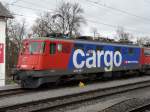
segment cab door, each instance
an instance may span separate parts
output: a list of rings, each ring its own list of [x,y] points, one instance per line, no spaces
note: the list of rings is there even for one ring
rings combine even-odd
[[[62,42],[58,42],[57,45],[57,61],[56,59],[58,69],[64,70],[68,69],[69,62],[70,60],[69,61],[71,54],[71,44],[66,42],[60,41]]]
[[[49,68],[54,69],[58,68],[57,67],[57,50],[56,46],[57,46],[56,42],[49,42],[48,47],[50,49],[48,49],[49,63]]]

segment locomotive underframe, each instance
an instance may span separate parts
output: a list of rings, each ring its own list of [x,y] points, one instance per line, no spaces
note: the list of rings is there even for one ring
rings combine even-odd
[[[36,88],[44,84],[49,83],[57,83],[62,81],[79,80],[88,79],[86,78],[93,79],[105,77],[114,77],[121,76],[126,73],[130,71],[136,72],[138,71],[142,72],[143,73],[149,69],[150,67],[150,66],[146,66],[142,67],[139,65],[129,67],[113,68],[113,71],[107,71],[107,72],[102,68],[96,68],[86,69],[88,68],[83,69],[65,70],[44,70],[40,71],[28,70],[29,71],[20,70],[16,71],[14,75],[14,80],[18,82],[16,83],[20,83],[23,88]],[[143,68],[141,69],[139,70],[139,68]]]

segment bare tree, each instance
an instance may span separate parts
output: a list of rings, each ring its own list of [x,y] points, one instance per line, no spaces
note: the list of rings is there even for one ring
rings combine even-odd
[[[15,20],[9,20],[7,23],[7,29],[6,44],[6,64],[7,74],[8,76],[9,72],[13,66],[17,64],[18,55],[22,45],[22,41],[24,37],[26,31],[25,20],[24,20],[20,23],[19,23]]]
[[[149,45],[148,44],[150,45],[150,38],[148,37],[140,37],[139,39],[138,37],[136,43],[140,45],[147,45],[145,44]]]
[[[33,35],[41,37],[44,35],[45,30],[44,26],[45,26],[43,21],[42,18],[43,17],[36,19],[35,23],[32,27]]]
[[[53,33],[57,33],[68,34],[70,36],[77,35],[79,34],[78,31],[81,25],[81,23],[85,23],[85,21],[82,15],[83,13],[83,9],[77,3],[73,4],[67,2],[61,2],[60,6],[56,10],[53,15],[48,12],[40,15],[40,17],[36,19],[35,23],[32,28],[33,34],[39,36],[46,36],[46,34]]]
[[[96,36],[98,33],[98,32],[97,28],[93,27],[92,29],[91,27],[91,31],[93,34],[93,40],[94,40]]]
[[[56,11],[56,13],[53,17],[58,19],[59,22],[62,30],[61,32],[64,34],[64,33],[68,33],[70,37],[71,35],[72,37],[73,32],[75,34],[77,31],[78,33],[78,30],[81,25],[81,23],[86,23],[84,18],[83,15],[84,11],[83,10],[78,3],[76,3],[72,4],[68,2],[62,2]]]
[[[36,19],[36,20],[33,26],[32,27],[33,35],[38,36],[40,37],[45,36],[50,33],[53,33],[60,32],[61,27],[60,27],[59,23],[56,22],[58,21],[54,21],[53,15],[52,15],[48,12],[45,13],[40,15],[40,17]]]
[[[19,50],[21,47],[23,38],[26,32],[26,28],[25,24],[26,24],[25,20],[22,20],[20,23],[15,20],[9,20],[7,24],[7,36],[9,39],[10,40],[16,44]]]
[[[130,41],[130,37],[131,35],[127,32],[125,32],[123,27],[118,27],[117,31],[116,31],[118,35],[120,43],[121,42],[129,42]]]

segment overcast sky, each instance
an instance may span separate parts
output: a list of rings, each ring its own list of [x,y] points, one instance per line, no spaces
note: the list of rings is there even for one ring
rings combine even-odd
[[[84,10],[84,17],[89,20],[86,25],[82,25],[81,32],[82,35],[92,35],[92,33],[91,29],[96,28],[100,34],[111,37],[115,35],[115,32],[117,28],[117,26],[121,26],[125,28],[125,30],[137,36],[149,36],[150,34],[150,0],[66,0],[64,1],[74,2],[78,2]],[[7,3],[12,4],[14,5],[9,5],[10,11],[11,11],[17,14],[24,15],[22,16],[16,16],[16,17],[19,21],[23,18],[25,18],[28,24],[28,26],[31,26],[39,13],[41,13],[44,11],[51,11],[55,10],[58,6],[61,0],[0,0],[0,1],[5,4]],[[28,9],[27,8],[32,8],[32,10]],[[27,7],[26,8],[22,8],[25,7]],[[40,9],[42,10],[37,10]]]

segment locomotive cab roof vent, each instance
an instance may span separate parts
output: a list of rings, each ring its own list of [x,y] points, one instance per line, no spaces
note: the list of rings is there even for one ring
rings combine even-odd
[[[45,36],[51,38],[55,38],[68,39],[69,38],[68,34],[56,33],[49,33]]]

